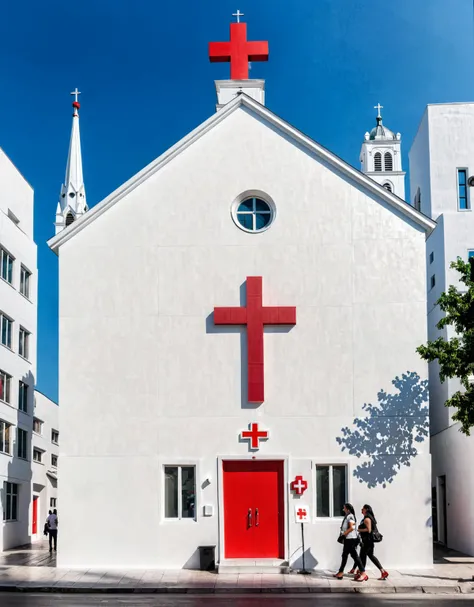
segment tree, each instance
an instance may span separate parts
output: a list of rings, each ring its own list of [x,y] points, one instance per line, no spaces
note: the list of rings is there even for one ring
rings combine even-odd
[[[470,431],[474,424],[474,382],[474,348],[474,258],[470,258],[468,264],[459,257],[449,266],[458,271],[460,275],[459,281],[464,284],[467,289],[460,289],[450,284],[448,291],[443,293],[437,302],[444,315],[436,327],[441,330],[447,326],[455,327],[456,336],[448,340],[440,337],[426,345],[418,346],[417,351],[423,359],[429,362],[438,361],[440,368],[440,378],[443,383],[448,378],[458,377],[463,388],[446,401],[445,406],[457,409],[452,419],[461,424],[461,432],[470,437]]]

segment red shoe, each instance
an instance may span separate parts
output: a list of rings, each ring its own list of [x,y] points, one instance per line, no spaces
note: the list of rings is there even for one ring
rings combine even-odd
[[[348,573],[351,575],[355,574],[356,573],[356,569],[354,566]]]
[[[369,580],[368,575],[366,573],[362,573],[355,581],[360,582],[364,582]]]
[[[381,573],[381,578],[380,576],[379,580],[384,580],[388,578],[389,577],[389,573],[387,571],[383,570]]]

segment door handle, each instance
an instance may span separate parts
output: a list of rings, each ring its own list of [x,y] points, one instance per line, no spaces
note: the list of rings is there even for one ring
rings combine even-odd
[[[248,526],[249,528],[252,527],[252,511],[250,507],[248,510]]]
[[[255,525],[256,527],[259,526],[259,512],[258,508],[256,508],[255,513]]]

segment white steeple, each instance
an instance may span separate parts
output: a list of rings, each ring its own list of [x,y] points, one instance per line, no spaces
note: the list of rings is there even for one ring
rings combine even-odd
[[[56,226],[56,234],[60,232],[88,210],[83,176],[79,120],[79,113],[80,105],[78,101],[78,96],[80,93],[77,88],[71,94],[76,98],[72,104],[73,110],[71,136],[65,178],[63,185],[61,187],[60,198],[57,206],[55,228]]]
[[[365,133],[360,155],[361,171],[367,174],[381,185],[401,198],[405,200],[405,173],[402,169],[401,144],[401,137],[400,133],[395,133],[383,125],[381,113],[382,106],[379,103],[373,108],[377,110],[376,125],[370,132]]]

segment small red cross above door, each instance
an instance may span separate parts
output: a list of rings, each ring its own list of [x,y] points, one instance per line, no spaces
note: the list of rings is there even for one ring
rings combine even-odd
[[[304,480],[302,476],[296,476],[294,481],[291,482],[290,486],[291,490],[295,492],[296,495],[303,495],[303,493],[307,490],[308,486],[308,481]]]
[[[268,42],[253,42],[247,41],[247,23],[236,22],[230,24],[230,42],[213,42],[209,43],[209,57],[211,62],[231,62],[231,80],[245,80],[249,78],[249,69],[248,65],[249,61],[267,61],[269,55]]]
[[[278,307],[262,306],[262,277],[247,277],[246,284],[247,307],[214,307],[214,325],[247,325],[247,364],[248,402],[253,403],[262,403],[264,399],[264,325],[296,325],[296,307]]]
[[[269,436],[269,431],[259,430],[258,423],[250,423],[249,426],[249,430],[242,431],[240,435],[241,440],[249,440],[249,448],[251,451],[255,451],[259,449],[259,445],[261,440],[268,440]]]

